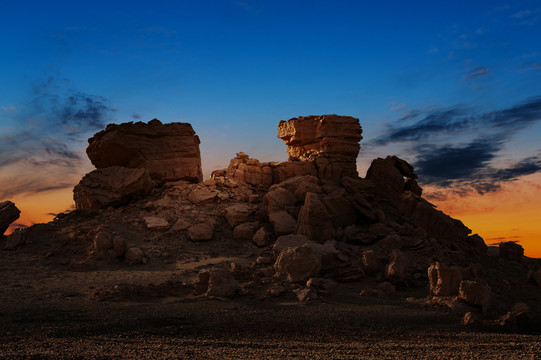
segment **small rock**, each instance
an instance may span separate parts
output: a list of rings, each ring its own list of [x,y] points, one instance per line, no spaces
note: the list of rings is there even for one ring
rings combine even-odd
[[[188,229],[191,225],[191,223],[186,220],[182,218],[179,218],[172,227],[172,230],[176,231],[180,231]]]
[[[244,223],[237,225],[234,229],[234,239],[241,240],[249,240],[253,237],[259,223],[257,222],[246,222],[248,223]]]
[[[238,283],[229,269],[215,268],[211,269],[210,276],[208,282],[208,287],[207,296],[224,297],[222,298],[233,297],[238,289]]]
[[[297,224],[296,220],[286,211],[282,210],[283,211],[277,211],[269,214],[269,222],[272,224],[274,231],[278,236],[290,234],[295,232]]]
[[[192,190],[188,196],[188,200],[195,204],[199,204],[212,201],[216,198],[217,194],[216,191],[211,190],[204,186],[198,186],[193,190]]]
[[[126,262],[131,265],[142,263],[143,263],[145,259],[143,250],[137,247],[132,247],[126,250],[125,256]]]
[[[264,247],[270,244],[271,240],[271,233],[263,226],[264,227],[260,227],[258,231],[256,232],[252,238],[252,241],[256,246],[260,247]]]
[[[112,248],[113,248],[113,236],[108,232],[101,230],[94,236],[93,249],[96,251],[106,251]]]
[[[127,248],[127,244],[125,238],[119,235],[115,235],[113,239],[113,247],[115,254],[115,256],[119,257],[123,256],[126,252]]]
[[[300,303],[305,304],[307,304],[317,299],[317,292],[313,289],[309,287],[306,288],[297,290],[294,290]]]
[[[335,281],[331,279],[319,278],[311,278],[307,281],[306,286],[308,287],[317,290],[318,294],[325,295],[329,295],[336,287],[336,283]]]
[[[226,208],[223,213],[229,225],[233,228],[242,223],[249,221],[253,216],[255,212],[253,206],[246,204],[236,204]]]
[[[148,216],[143,218],[144,221],[147,226],[148,229],[158,231],[166,231],[170,228],[168,221],[165,219],[160,217],[154,216]]]
[[[475,326],[479,321],[473,312],[466,312],[462,320],[462,324],[465,326]]]
[[[194,225],[188,228],[188,237],[193,241],[204,241],[211,240],[213,236],[214,232],[213,228],[207,223],[199,223],[201,224]]]

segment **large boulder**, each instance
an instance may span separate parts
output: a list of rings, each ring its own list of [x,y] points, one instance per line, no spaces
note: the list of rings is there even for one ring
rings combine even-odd
[[[275,234],[280,235],[292,234],[296,230],[297,222],[287,211],[283,210],[281,211],[277,211],[269,214],[269,220],[274,230]]]
[[[306,237],[302,235],[295,235],[291,234],[289,235],[280,236],[276,241],[272,249],[275,257],[279,257],[282,252],[287,249],[303,246],[307,246],[313,249],[315,253],[319,254],[321,258],[321,270],[329,270],[333,268],[335,264],[335,260],[338,254],[338,252],[334,246],[330,243],[320,244],[310,240]]]
[[[286,121],[280,121],[278,136],[288,146],[287,151],[290,161],[315,161],[318,177],[333,178],[339,178],[345,176],[357,177],[356,160],[360,147],[359,142],[362,138],[362,130],[358,119],[346,116],[330,115],[322,115],[293,118]]]
[[[254,215],[255,211],[254,207],[248,204],[239,203],[239,204],[232,205],[224,209],[223,213],[229,225],[233,228],[240,224],[251,220]]]
[[[210,275],[208,281],[208,287],[207,296],[212,296],[225,298],[228,297],[233,297],[236,293],[238,289],[238,283],[234,277],[230,270],[221,268],[214,267],[210,272]]]
[[[325,205],[317,194],[308,192],[306,195],[305,202],[301,209],[297,221],[297,234],[304,235],[313,240],[321,243],[334,238],[334,227],[332,219]]]
[[[506,242],[499,242],[499,257],[503,259],[519,262],[521,262],[524,256],[524,250],[522,246],[512,241]]]
[[[20,210],[16,207],[14,203],[10,201],[0,202],[0,236],[2,236],[8,228],[10,224],[19,218],[20,214]]]
[[[381,194],[388,198],[398,198],[403,191],[410,191],[419,196],[422,194],[422,190],[416,181],[417,176],[414,172],[412,166],[404,160],[394,156],[388,156],[384,159],[380,158],[373,160],[366,174],[366,179],[373,183]]]
[[[305,282],[310,278],[318,275],[321,269],[321,255],[316,252],[310,245],[303,245],[298,247],[287,248],[280,253],[274,265],[275,270],[278,277],[284,277],[291,282]]]
[[[446,266],[438,262],[434,263],[428,269],[428,276],[430,287],[430,294],[438,296],[449,296],[456,295],[458,292],[460,283],[462,280],[462,273],[459,268]]]
[[[147,169],[153,180],[162,181],[182,179],[197,182],[202,181],[201,161],[199,147],[200,140],[189,123],[175,123],[163,124],[156,118],[147,124],[140,122],[135,123],[109,124],[106,129],[95,134],[89,141],[89,145],[86,151],[92,163],[99,169],[114,166],[121,166],[131,168],[140,168]]]
[[[148,194],[154,186],[154,183],[150,177],[149,172],[145,169],[137,169],[118,166],[113,166],[95,170],[85,175],[73,189],[75,204],[77,209],[104,208],[111,206],[116,207],[128,203],[139,196]]]
[[[459,290],[458,294],[460,299],[470,304],[475,305],[481,306],[484,312],[487,310],[490,304],[491,296],[491,288],[486,284],[482,283],[478,281],[468,280],[462,280],[459,286]]]

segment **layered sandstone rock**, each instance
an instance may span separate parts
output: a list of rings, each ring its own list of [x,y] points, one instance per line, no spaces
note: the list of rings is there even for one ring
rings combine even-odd
[[[135,123],[109,124],[106,129],[95,134],[89,141],[89,145],[86,151],[93,165],[99,169],[114,166],[121,166],[131,168],[142,168],[148,170],[154,180],[161,181],[182,179],[197,182],[202,181],[201,161],[199,147],[200,140],[189,123],[176,123],[162,124],[159,120],[155,119],[146,124],[141,122]]]
[[[11,223],[18,219],[20,215],[20,210],[16,207],[14,203],[10,201],[0,202],[0,236],[2,236],[5,232]]]
[[[278,137],[283,140],[288,147],[289,161],[313,161],[316,165],[318,177],[339,178],[344,176],[357,177],[356,160],[360,147],[359,142],[362,138],[362,130],[358,119],[346,116],[330,115],[320,115],[294,118],[286,121],[281,121],[278,126],[279,130]]]
[[[141,195],[148,194],[154,186],[154,182],[151,179],[147,170],[143,169],[136,169],[116,166],[95,170],[85,175],[78,184],[74,188],[74,200],[77,209],[104,208],[111,206],[115,207],[129,202]]]

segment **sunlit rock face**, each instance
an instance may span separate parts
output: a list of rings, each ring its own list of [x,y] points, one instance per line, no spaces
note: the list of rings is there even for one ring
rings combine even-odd
[[[286,121],[280,121],[278,128],[278,136],[288,147],[286,151],[289,155],[289,161],[314,161],[320,178],[340,178],[345,176],[357,177],[356,160],[360,147],[359,143],[362,138],[362,129],[357,118],[346,116],[328,115],[292,118]]]
[[[163,124],[155,118],[147,124],[140,122],[135,123],[111,124],[104,130],[97,133],[89,140],[89,145],[86,151],[92,163],[99,169],[114,166],[121,166],[131,168],[142,168],[148,170],[153,180],[159,181],[177,180],[181,179],[197,182],[202,181],[201,157],[199,148],[200,140],[189,123],[175,123]]]

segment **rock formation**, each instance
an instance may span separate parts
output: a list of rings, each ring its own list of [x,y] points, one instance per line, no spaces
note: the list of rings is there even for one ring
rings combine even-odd
[[[10,201],[0,202],[0,238],[5,232],[11,223],[18,219],[20,215],[20,210],[16,207],[14,203]]]
[[[99,169],[114,166],[121,166],[131,168],[142,168],[148,170],[152,179],[158,181],[175,180],[182,179],[197,182],[202,181],[201,161],[199,147],[200,140],[193,130],[191,125],[187,123],[175,123],[163,124],[155,118],[147,124],[140,122],[135,123],[109,124],[106,129],[95,134],[89,141],[87,153],[93,165]]]
[[[374,159],[364,179],[357,175],[355,164],[362,132],[357,119],[331,115],[298,118],[280,122],[279,135],[288,146],[289,161],[263,163],[239,152],[226,169],[215,171],[209,180],[199,183],[200,168],[196,137],[188,124],[170,126],[171,134],[163,134],[169,127],[154,120],[149,123],[112,125],[92,138],[88,151],[98,169],[86,175],[74,189],[77,210],[59,217],[46,227],[54,240],[66,244],[79,244],[79,257],[73,266],[96,265],[97,260],[128,263],[134,271],[149,262],[154,269],[178,268],[186,296],[230,297],[247,295],[254,299],[281,297],[307,303],[349,287],[358,289],[355,295],[412,298],[423,306],[440,306],[465,315],[468,325],[477,317],[507,314],[512,305],[523,298],[532,311],[539,308],[534,295],[541,294],[541,264],[524,256],[522,247],[515,244],[500,244],[499,258],[489,255],[483,239],[424,199],[413,167],[397,156]],[[44,242],[38,228],[32,227],[10,235],[9,248],[28,247],[37,241]],[[121,150],[109,159],[123,159],[122,166],[112,166],[105,154],[118,144]],[[189,142],[193,152],[181,152],[177,159],[174,153]],[[172,144],[179,133],[186,134],[181,147]],[[188,167],[196,170],[196,175],[186,175]],[[57,245],[53,249],[60,252],[64,245]],[[189,180],[166,181],[180,178]]]
[[[346,116],[328,115],[292,118],[286,121],[280,121],[278,128],[278,136],[287,146],[290,161],[314,161],[319,177],[332,178],[340,178],[345,176],[357,177],[356,160],[360,147],[359,142],[362,138],[362,130],[358,119]]]
[[[95,170],[85,175],[74,189],[74,200],[77,209],[102,208],[106,208],[109,206],[119,206],[127,203],[141,195],[148,194],[154,185],[146,169],[135,169],[118,166],[113,166]]]

